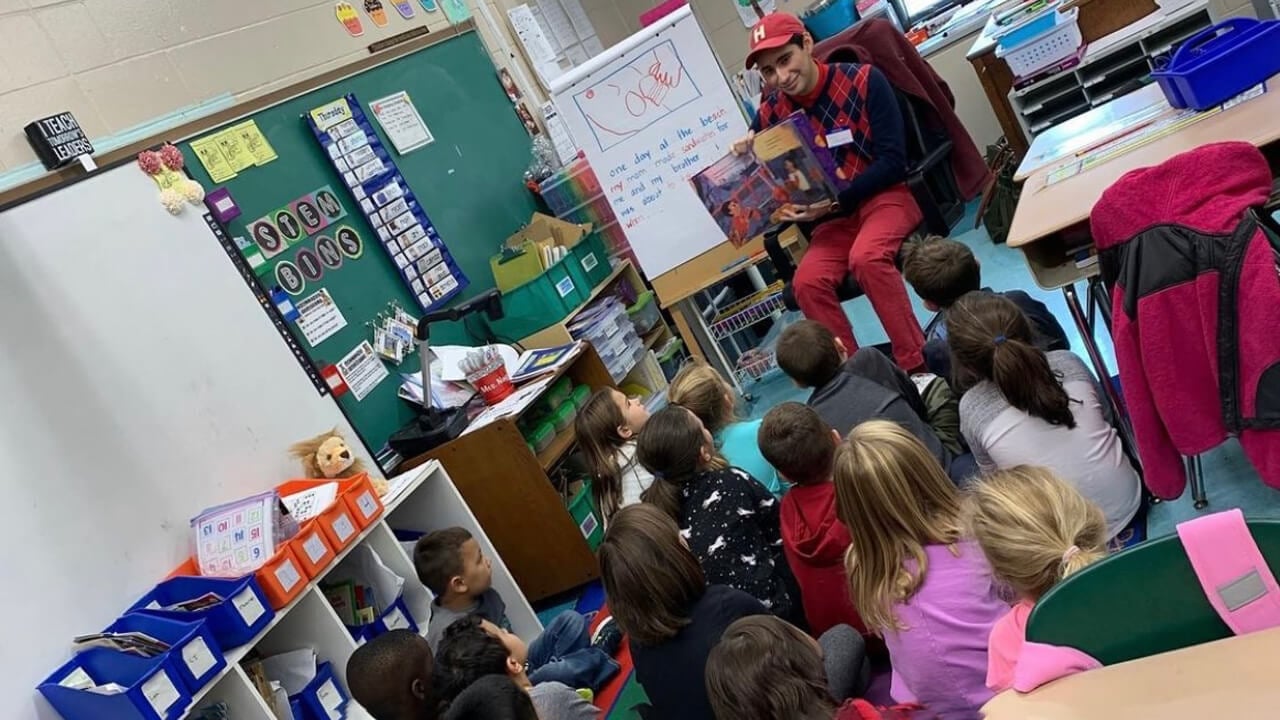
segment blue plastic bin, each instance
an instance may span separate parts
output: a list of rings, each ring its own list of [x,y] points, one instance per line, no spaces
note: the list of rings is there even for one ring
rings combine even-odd
[[[1014,49],[1027,42],[1054,28],[1058,23],[1057,12],[1060,2],[1048,2],[1038,10],[995,31],[994,38],[999,48],[1006,51]]]
[[[260,586],[251,576],[240,578],[223,578],[180,576],[163,581],[129,608],[128,612],[141,612],[154,616],[181,622],[206,621],[219,649],[225,651],[249,642],[272,621],[274,614]],[[190,612],[180,611],[166,611],[161,608],[180,602],[197,598],[211,591],[228,600],[205,609]]]
[[[1151,73],[1174,108],[1202,111],[1218,105],[1280,72],[1280,21],[1260,21],[1249,18],[1231,18],[1188,38],[1177,49],[1166,68]]]
[[[854,0],[822,0],[807,8],[800,18],[816,41],[821,41],[836,35],[852,26],[858,19]]]
[[[380,635],[395,629],[408,629],[416,633],[420,632],[419,627],[409,610],[402,594],[372,623],[361,626],[346,626],[353,639],[368,641]]]
[[[303,690],[290,698],[291,709],[296,701],[300,705],[306,718],[317,720],[328,720],[345,717],[345,710],[349,702],[349,696],[337,680],[333,672],[331,663],[323,662],[317,666],[316,676]]]
[[[141,632],[169,644],[175,670],[189,693],[193,695],[205,686],[225,668],[227,663],[206,621],[182,622],[136,612],[125,614],[103,632]]]
[[[57,670],[38,686],[39,691],[65,720],[173,720],[182,716],[192,701],[173,664],[173,657],[170,653],[154,658],[145,658],[104,648],[92,648],[78,654],[70,661]],[[107,695],[59,685],[73,675],[84,673],[97,684],[114,683],[126,688],[125,692]]]

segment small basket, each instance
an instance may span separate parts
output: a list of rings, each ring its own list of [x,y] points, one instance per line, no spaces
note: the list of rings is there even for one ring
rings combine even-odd
[[[1218,105],[1280,72],[1280,52],[1276,49],[1280,39],[1280,21],[1263,22],[1248,18],[1232,18],[1207,29],[1182,42],[1173,55],[1167,67],[1151,73],[1173,108],[1202,111]]]
[[[1055,11],[1054,16],[1055,21],[1052,27],[1014,46],[1009,47],[1001,46],[996,49],[996,56],[1005,60],[1015,77],[1026,77],[1034,74],[1041,69],[1070,57],[1079,49],[1083,42],[1083,37],[1078,24],[1079,7],[1074,7],[1064,12]]]

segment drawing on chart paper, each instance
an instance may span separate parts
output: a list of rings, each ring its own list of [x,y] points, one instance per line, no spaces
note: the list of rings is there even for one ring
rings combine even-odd
[[[686,68],[674,43],[667,40],[642,53],[626,65],[573,96],[578,109],[582,112],[601,150],[606,150],[637,134],[701,97],[701,93]]]

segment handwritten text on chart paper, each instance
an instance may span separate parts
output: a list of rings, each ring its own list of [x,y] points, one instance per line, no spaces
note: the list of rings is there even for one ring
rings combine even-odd
[[[727,134],[732,126],[728,121],[728,110],[723,107],[699,117],[696,125],[679,127],[658,139],[652,147],[636,151],[630,161],[619,164],[609,169],[607,190],[616,216],[625,229],[631,229],[643,222],[645,215],[644,209],[658,201],[665,190],[687,182],[690,177],[700,171],[724,153],[721,149],[707,154],[709,144]]]

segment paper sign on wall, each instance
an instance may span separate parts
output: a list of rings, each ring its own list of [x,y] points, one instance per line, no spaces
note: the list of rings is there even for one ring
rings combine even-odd
[[[232,178],[236,177],[237,173],[224,155],[215,135],[195,140],[190,143],[191,148],[196,154],[202,165],[214,183],[221,183]]]
[[[388,373],[369,341],[363,341],[337,363],[337,367],[349,389],[358,401],[363,399],[383,380],[388,377]]]
[[[370,107],[375,117],[391,141],[398,153],[402,155],[431,143],[434,139],[418,111],[412,102],[407,92],[403,91],[371,102]]]
[[[307,341],[313,348],[347,326],[347,322],[327,289],[322,289],[296,303],[296,308],[299,314],[298,326]]]

